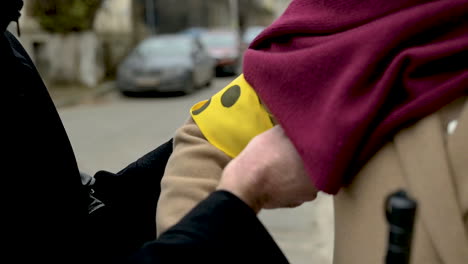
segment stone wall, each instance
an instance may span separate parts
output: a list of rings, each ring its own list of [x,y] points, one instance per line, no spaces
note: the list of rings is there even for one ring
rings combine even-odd
[[[65,34],[54,34],[43,31],[28,11],[30,8],[26,0],[20,21],[22,34],[19,39],[33,60],[44,79],[49,83],[71,83],[94,87],[106,77],[112,77],[119,63],[136,42],[133,29],[130,4],[132,0],[106,0],[96,16],[93,31],[79,32]],[[16,28],[12,25],[9,30],[16,33]]]
[[[102,42],[94,32],[89,31],[87,32],[76,33],[64,35],[40,32],[24,34],[19,38],[25,48],[31,56],[43,78],[50,83],[78,83],[85,86],[92,87],[96,86],[104,77],[105,73],[104,62],[104,56]]]

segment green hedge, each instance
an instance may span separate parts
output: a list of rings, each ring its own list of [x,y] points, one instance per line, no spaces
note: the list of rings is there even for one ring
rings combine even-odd
[[[95,16],[103,0],[31,0],[31,7],[32,15],[36,18],[43,29],[50,32],[61,33],[78,32],[92,29]]]

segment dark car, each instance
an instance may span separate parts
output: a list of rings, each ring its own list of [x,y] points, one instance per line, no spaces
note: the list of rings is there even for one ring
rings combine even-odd
[[[200,35],[200,39],[207,49],[209,53],[216,61],[216,73],[226,73],[235,74],[238,72],[240,64],[240,42],[237,35],[235,31],[225,30],[212,30],[204,32]]]
[[[139,92],[181,92],[190,93],[196,88],[209,85],[214,77],[213,70],[214,60],[212,59],[198,39],[188,35],[159,35],[145,40],[136,47],[118,68],[117,79],[117,86],[120,91],[125,94],[131,94]]]

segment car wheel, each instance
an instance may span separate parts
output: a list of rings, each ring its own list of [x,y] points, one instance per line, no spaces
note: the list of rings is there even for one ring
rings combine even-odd
[[[126,91],[121,90],[121,92],[120,90],[121,95],[128,97],[132,97],[136,95],[135,94],[134,92]]]
[[[205,84],[206,87],[210,87],[212,85],[214,77],[215,76],[211,75]]]
[[[193,93],[196,89],[195,79],[193,75],[193,73],[192,73],[190,78],[188,79],[185,90],[184,91],[183,90],[184,94],[189,94]]]

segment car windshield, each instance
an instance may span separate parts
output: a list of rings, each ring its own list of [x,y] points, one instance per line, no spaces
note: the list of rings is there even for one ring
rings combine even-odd
[[[191,50],[191,41],[187,38],[154,38],[156,39],[147,40],[142,43],[137,49],[138,54],[145,56],[186,56],[190,54]]]
[[[227,47],[232,47],[236,45],[236,39],[235,34],[228,34],[230,33],[223,34],[219,34],[207,33],[209,34],[204,34],[201,36],[201,40],[205,45],[205,46],[210,48]]]

